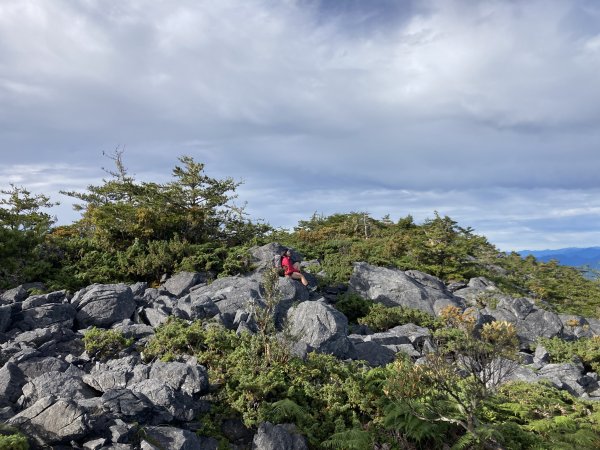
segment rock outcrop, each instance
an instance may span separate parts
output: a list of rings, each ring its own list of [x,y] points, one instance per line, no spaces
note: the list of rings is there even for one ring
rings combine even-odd
[[[308,345],[310,349],[323,353],[328,353],[340,357],[344,357],[347,353],[350,347],[350,342],[347,336],[348,323],[347,318],[333,307],[322,302],[316,301],[307,301],[299,304],[288,312],[289,332],[299,340]]]
[[[139,352],[158,327],[171,316],[186,320],[212,320],[240,333],[257,331],[256,311],[265,305],[261,274],[284,249],[278,243],[250,249],[255,269],[250,275],[221,278],[208,282],[206,274],[189,272],[176,275],[152,289],[146,283],[101,285],[95,284],[80,290],[72,297],[64,290],[41,295],[29,295],[31,288],[39,289],[41,285],[24,285],[6,292],[0,298],[0,421],[16,427],[28,436],[34,448],[45,447],[103,449],[216,449],[220,444],[214,439],[197,435],[200,420],[210,409],[214,397],[211,392],[207,370],[192,357],[168,362],[146,360]],[[515,325],[521,345],[523,362],[511,375],[512,379],[530,382],[545,380],[580,397],[600,400],[598,374],[587,371],[579,361],[551,365],[548,351],[539,345],[533,350],[538,337],[560,337],[573,340],[600,334],[600,320],[568,315],[557,315],[533,300],[505,295],[489,280],[478,278],[446,287],[438,278],[421,272],[396,270],[356,262],[348,289],[366,298],[391,306],[415,308],[435,316],[445,307],[469,308],[479,325],[496,320],[509,321]],[[284,329],[297,339],[294,351],[302,356],[311,351],[331,354],[343,359],[361,360],[374,367],[390,363],[402,354],[417,361],[436,349],[430,329],[407,323],[375,334],[366,327],[350,327],[347,319],[333,304],[338,294],[346,292],[346,286],[332,286],[317,294],[312,294],[297,281],[282,277],[279,281],[280,301],[273,312],[273,319],[279,332]],[[221,432],[237,448],[263,450],[303,450],[308,448],[306,440],[293,425],[263,423],[256,429],[247,429],[238,418],[223,421]],[[109,360],[96,360],[85,352],[83,338],[91,327],[119,330],[136,341],[139,347],[126,350]]]
[[[464,304],[461,299],[454,296],[448,291],[440,280],[430,275],[415,271],[405,271],[374,266],[363,262],[354,263],[354,269],[349,284],[351,290],[361,296],[383,304],[387,306],[400,306],[422,310],[432,315],[436,315],[447,306],[457,306],[463,308]]]

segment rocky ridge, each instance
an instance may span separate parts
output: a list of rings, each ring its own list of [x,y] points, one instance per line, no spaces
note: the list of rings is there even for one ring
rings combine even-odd
[[[212,319],[237,332],[255,332],[253,309],[264,302],[261,286],[262,274],[282,248],[277,243],[251,249],[256,270],[246,276],[220,278],[208,284],[205,274],[181,273],[170,278],[157,288],[148,287],[145,283],[89,286],[71,295],[66,290],[40,295],[28,295],[29,286],[21,286],[6,292],[0,298],[0,420],[29,436],[34,447],[102,449],[216,449],[219,443],[213,438],[196,436],[197,418],[211,409],[209,391],[210,382],[206,369],[193,358],[165,363],[160,361],[146,362],[133,348],[106,362],[96,361],[85,352],[82,337],[90,327],[118,329],[141,344],[148,341],[156,328],[171,316],[187,320]],[[448,305],[473,309],[481,323],[503,320],[513,323],[517,330],[524,361],[512,378],[532,382],[543,379],[580,397],[600,399],[598,374],[585,371],[581,363],[548,364],[548,353],[539,345],[533,354],[529,348],[539,336],[572,339],[600,335],[600,320],[559,315],[544,309],[528,298],[513,298],[502,294],[488,279],[475,278],[464,284],[446,286],[442,281],[423,272],[388,269],[359,262],[355,264],[349,287],[351,291],[389,306],[402,305],[436,315]],[[311,351],[330,353],[342,359],[363,360],[374,366],[390,363],[401,351],[417,361],[435,346],[429,329],[412,324],[398,326],[384,332],[374,333],[364,327],[353,332],[346,317],[334,307],[335,289],[312,294],[299,283],[288,278],[279,278],[282,299],[273,315],[279,329],[287,321],[290,330],[300,340],[295,350],[301,356]],[[291,424],[275,425],[265,422],[256,430],[248,430],[240,423],[228,423],[233,448],[272,449],[306,449],[307,443]],[[487,306],[482,307],[480,298],[486,298]]]

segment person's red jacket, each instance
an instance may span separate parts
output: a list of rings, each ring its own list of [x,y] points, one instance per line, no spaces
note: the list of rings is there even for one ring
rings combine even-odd
[[[291,258],[285,255],[282,259],[282,266],[285,270],[285,276],[290,275],[295,272],[299,272],[293,265]]]

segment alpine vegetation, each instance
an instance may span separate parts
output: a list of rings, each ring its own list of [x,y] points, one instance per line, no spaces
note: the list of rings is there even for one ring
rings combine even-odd
[[[70,225],[56,226],[49,212],[53,201],[17,185],[1,193],[0,226],[0,449],[73,448],[100,449],[389,449],[591,449],[600,448],[600,285],[573,268],[499,252],[486,238],[438,213],[419,225],[409,215],[397,221],[357,212],[311,217],[290,231],[252,220],[234,202],[238,181],[207,177],[203,164],[182,156],[168,183],[139,181],[129,174],[118,151],[112,157],[116,167],[100,185],[68,194],[80,200],[81,219]],[[296,280],[279,269],[283,254],[299,274]]]

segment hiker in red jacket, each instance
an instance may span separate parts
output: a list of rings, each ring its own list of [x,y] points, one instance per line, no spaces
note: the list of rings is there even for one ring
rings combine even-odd
[[[288,249],[282,252],[281,259],[281,264],[284,270],[285,270],[284,275],[291,278],[296,280],[300,280],[304,286],[308,286],[310,284],[300,270],[300,267],[298,262],[293,263],[291,251]]]

